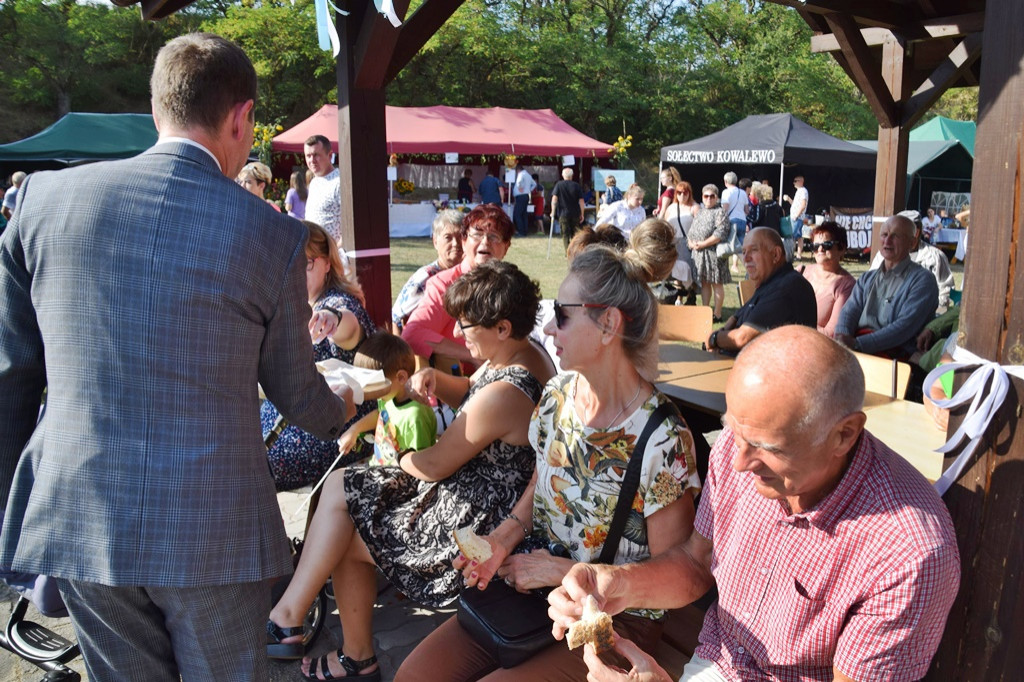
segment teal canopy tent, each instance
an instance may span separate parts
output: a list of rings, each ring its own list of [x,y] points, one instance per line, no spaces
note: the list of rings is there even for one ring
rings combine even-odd
[[[973,159],[977,124],[972,121],[959,121],[940,116],[936,116],[915,128],[909,134],[910,142],[925,141],[954,140],[960,142]]]
[[[66,165],[84,161],[125,158],[137,155],[154,144],[158,136],[151,114],[131,114],[69,113],[44,130],[30,137],[0,146],[0,162],[55,162]]]
[[[933,192],[970,192],[974,161],[973,156],[962,142],[955,139],[947,140],[911,140],[908,145],[906,195],[907,207],[925,211],[930,205]],[[853,143],[877,152],[877,140],[860,140]]]

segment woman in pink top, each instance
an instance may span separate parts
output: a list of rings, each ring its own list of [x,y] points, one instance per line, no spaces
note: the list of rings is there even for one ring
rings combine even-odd
[[[834,331],[842,308],[852,291],[856,282],[855,278],[840,265],[847,246],[846,230],[833,221],[826,221],[814,229],[812,233],[813,251],[815,263],[802,268],[802,274],[813,286],[817,302],[817,329],[830,337],[834,337]]]

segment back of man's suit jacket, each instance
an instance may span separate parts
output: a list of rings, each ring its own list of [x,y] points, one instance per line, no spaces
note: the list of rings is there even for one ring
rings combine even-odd
[[[257,380],[288,419],[322,438],[336,438],[344,421],[344,407],[314,371],[308,327],[303,224],[276,212],[224,176],[203,149],[180,143],[164,143],[133,159],[33,175],[25,183],[14,219],[0,239],[0,499],[8,502],[0,550],[0,563],[21,570],[112,585],[199,586],[266,579],[289,570],[285,536],[259,426]],[[42,386],[48,386],[45,412],[35,425]]]

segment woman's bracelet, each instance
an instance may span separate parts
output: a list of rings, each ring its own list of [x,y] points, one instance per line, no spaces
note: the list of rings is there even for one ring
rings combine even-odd
[[[515,521],[517,525],[521,528],[524,534],[524,539],[530,535],[530,534],[525,524],[514,513],[510,513],[506,519]]]
[[[340,324],[343,315],[341,311],[335,308],[330,306],[325,305],[321,307],[321,310],[329,312],[335,315]]]

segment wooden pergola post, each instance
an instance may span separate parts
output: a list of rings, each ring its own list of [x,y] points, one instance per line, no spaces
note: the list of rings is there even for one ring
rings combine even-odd
[[[985,24],[985,53],[982,61],[975,163],[973,172],[969,247],[960,324],[960,345],[980,356],[1007,365],[1024,365],[1024,259],[1022,185],[1024,170],[1024,40],[1024,4],[1016,0],[988,0]],[[1020,429],[1024,381],[1013,379],[1011,389],[979,456],[945,498],[956,525],[962,565],[961,589],[950,615],[929,679],[942,680],[1013,680],[1024,675],[1024,477],[1024,429]]]
[[[390,320],[391,299],[389,215],[386,174],[387,165],[385,88],[459,6],[465,0],[425,0],[400,28],[393,27],[368,1],[347,0],[339,5],[349,13],[348,17],[338,14],[335,19],[341,46],[337,61],[338,107],[338,165],[340,172],[342,243],[354,252],[357,272],[366,297],[366,308],[377,325],[387,325]],[[408,11],[409,0],[394,0],[396,14],[403,19]]]

